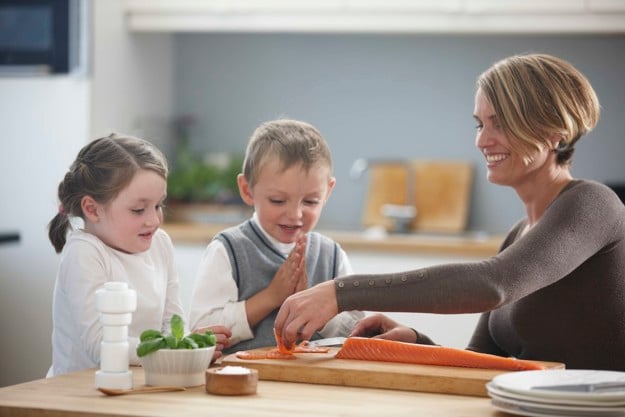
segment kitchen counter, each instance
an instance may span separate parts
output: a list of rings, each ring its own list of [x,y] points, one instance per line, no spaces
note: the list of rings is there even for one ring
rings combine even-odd
[[[417,233],[403,234],[368,234],[364,232],[353,231],[318,230],[317,231],[335,240],[345,251],[365,251],[395,253],[425,253],[441,255],[457,255],[483,258],[496,255],[503,240],[502,236],[495,235],[467,234],[450,235]],[[163,228],[171,237],[175,243],[196,244],[206,245],[214,235],[232,225],[224,224],[192,223],[164,223]]]
[[[502,417],[507,415],[496,411],[491,405],[489,398],[412,392],[404,391],[259,380],[257,394],[248,396],[218,396],[207,394],[203,385],[180,392],[155,393],[107,397],[94,388],[94,370],[86,370],[66,375],[0,388],[0,416],[48,417],[83,416],[241,416],[249,417],[262,416],[318,417],[341,416],[377,417],[386,415],[397,416],[459,416],[467,417],[480,416]],[[144,381],[143,369],[139,367],[132,367],[135,386],[141,386]]]

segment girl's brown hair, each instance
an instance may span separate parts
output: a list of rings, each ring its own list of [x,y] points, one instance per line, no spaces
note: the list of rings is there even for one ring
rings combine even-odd
[[[89,196],[101,204],[106,204],[113,200],[131,181],[136,173],[140,170],[150,170],[155,172],[166,180],[168,172],[166,159],[157,148],[145,140],[130,136],[112,135],[94,140],[81,149],[58,187],[59,210],[49,223],[48,236],[57,253],[61,252],[66,242],[67,231],[71,226],[69,216],[84,218],[81,206],[81,202],[84,196]]]

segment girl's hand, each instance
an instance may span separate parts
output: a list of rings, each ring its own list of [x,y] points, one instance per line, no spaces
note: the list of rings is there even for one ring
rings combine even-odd
[[[382,314],[375,314],[366,317],[360,320],[353,329],[350,336],[369,337],[413,343],[417,342],[417,333],[411,328],[401,325],[390,318]]]
[[[209,330],[213,332],[217,339],[216,347],[215,351],[213,355],[212,362],[222,356],[223,349],[229,347],[231,343],[230,339],[232,335],[230,329],[224,326],[220,325],[214,325],[200,328],[194,330],[194,333],[204,333]]]

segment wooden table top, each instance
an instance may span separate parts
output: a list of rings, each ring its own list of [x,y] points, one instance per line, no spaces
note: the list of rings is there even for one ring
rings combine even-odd
[[[108,397],[96,390],[94,384],[96,370],[85,370],[79,372],[0,388],[0,416],[48,417],[65,416],[79,417],[84,416],[212,416],[243,416],[247,417],[276,416],[300,417],[353,416],[420,416],[437,417],[460,416],[467,417],[480,416],[503,417],[507,415],[497,411],[492,407],[488,398],[392,390],[260,380],[256,394],[247,396],[219,396],[206,393],[204,386],[190,388],[185,391],[128,395]],[[135,386],[142,386],[144,382],[143,370],[139,367],[132,367]]]

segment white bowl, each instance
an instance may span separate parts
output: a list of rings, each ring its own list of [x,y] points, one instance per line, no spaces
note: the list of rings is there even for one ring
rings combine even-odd
[[[197,386],[205,384],[205,371],[209,366],[215,350],[215,346],[210,347],[193,349],[161,349],[140,358],[141,363],[144,369],[145,379],[145,384],[154,386],[163,385],[171,385],[189,387]]]

